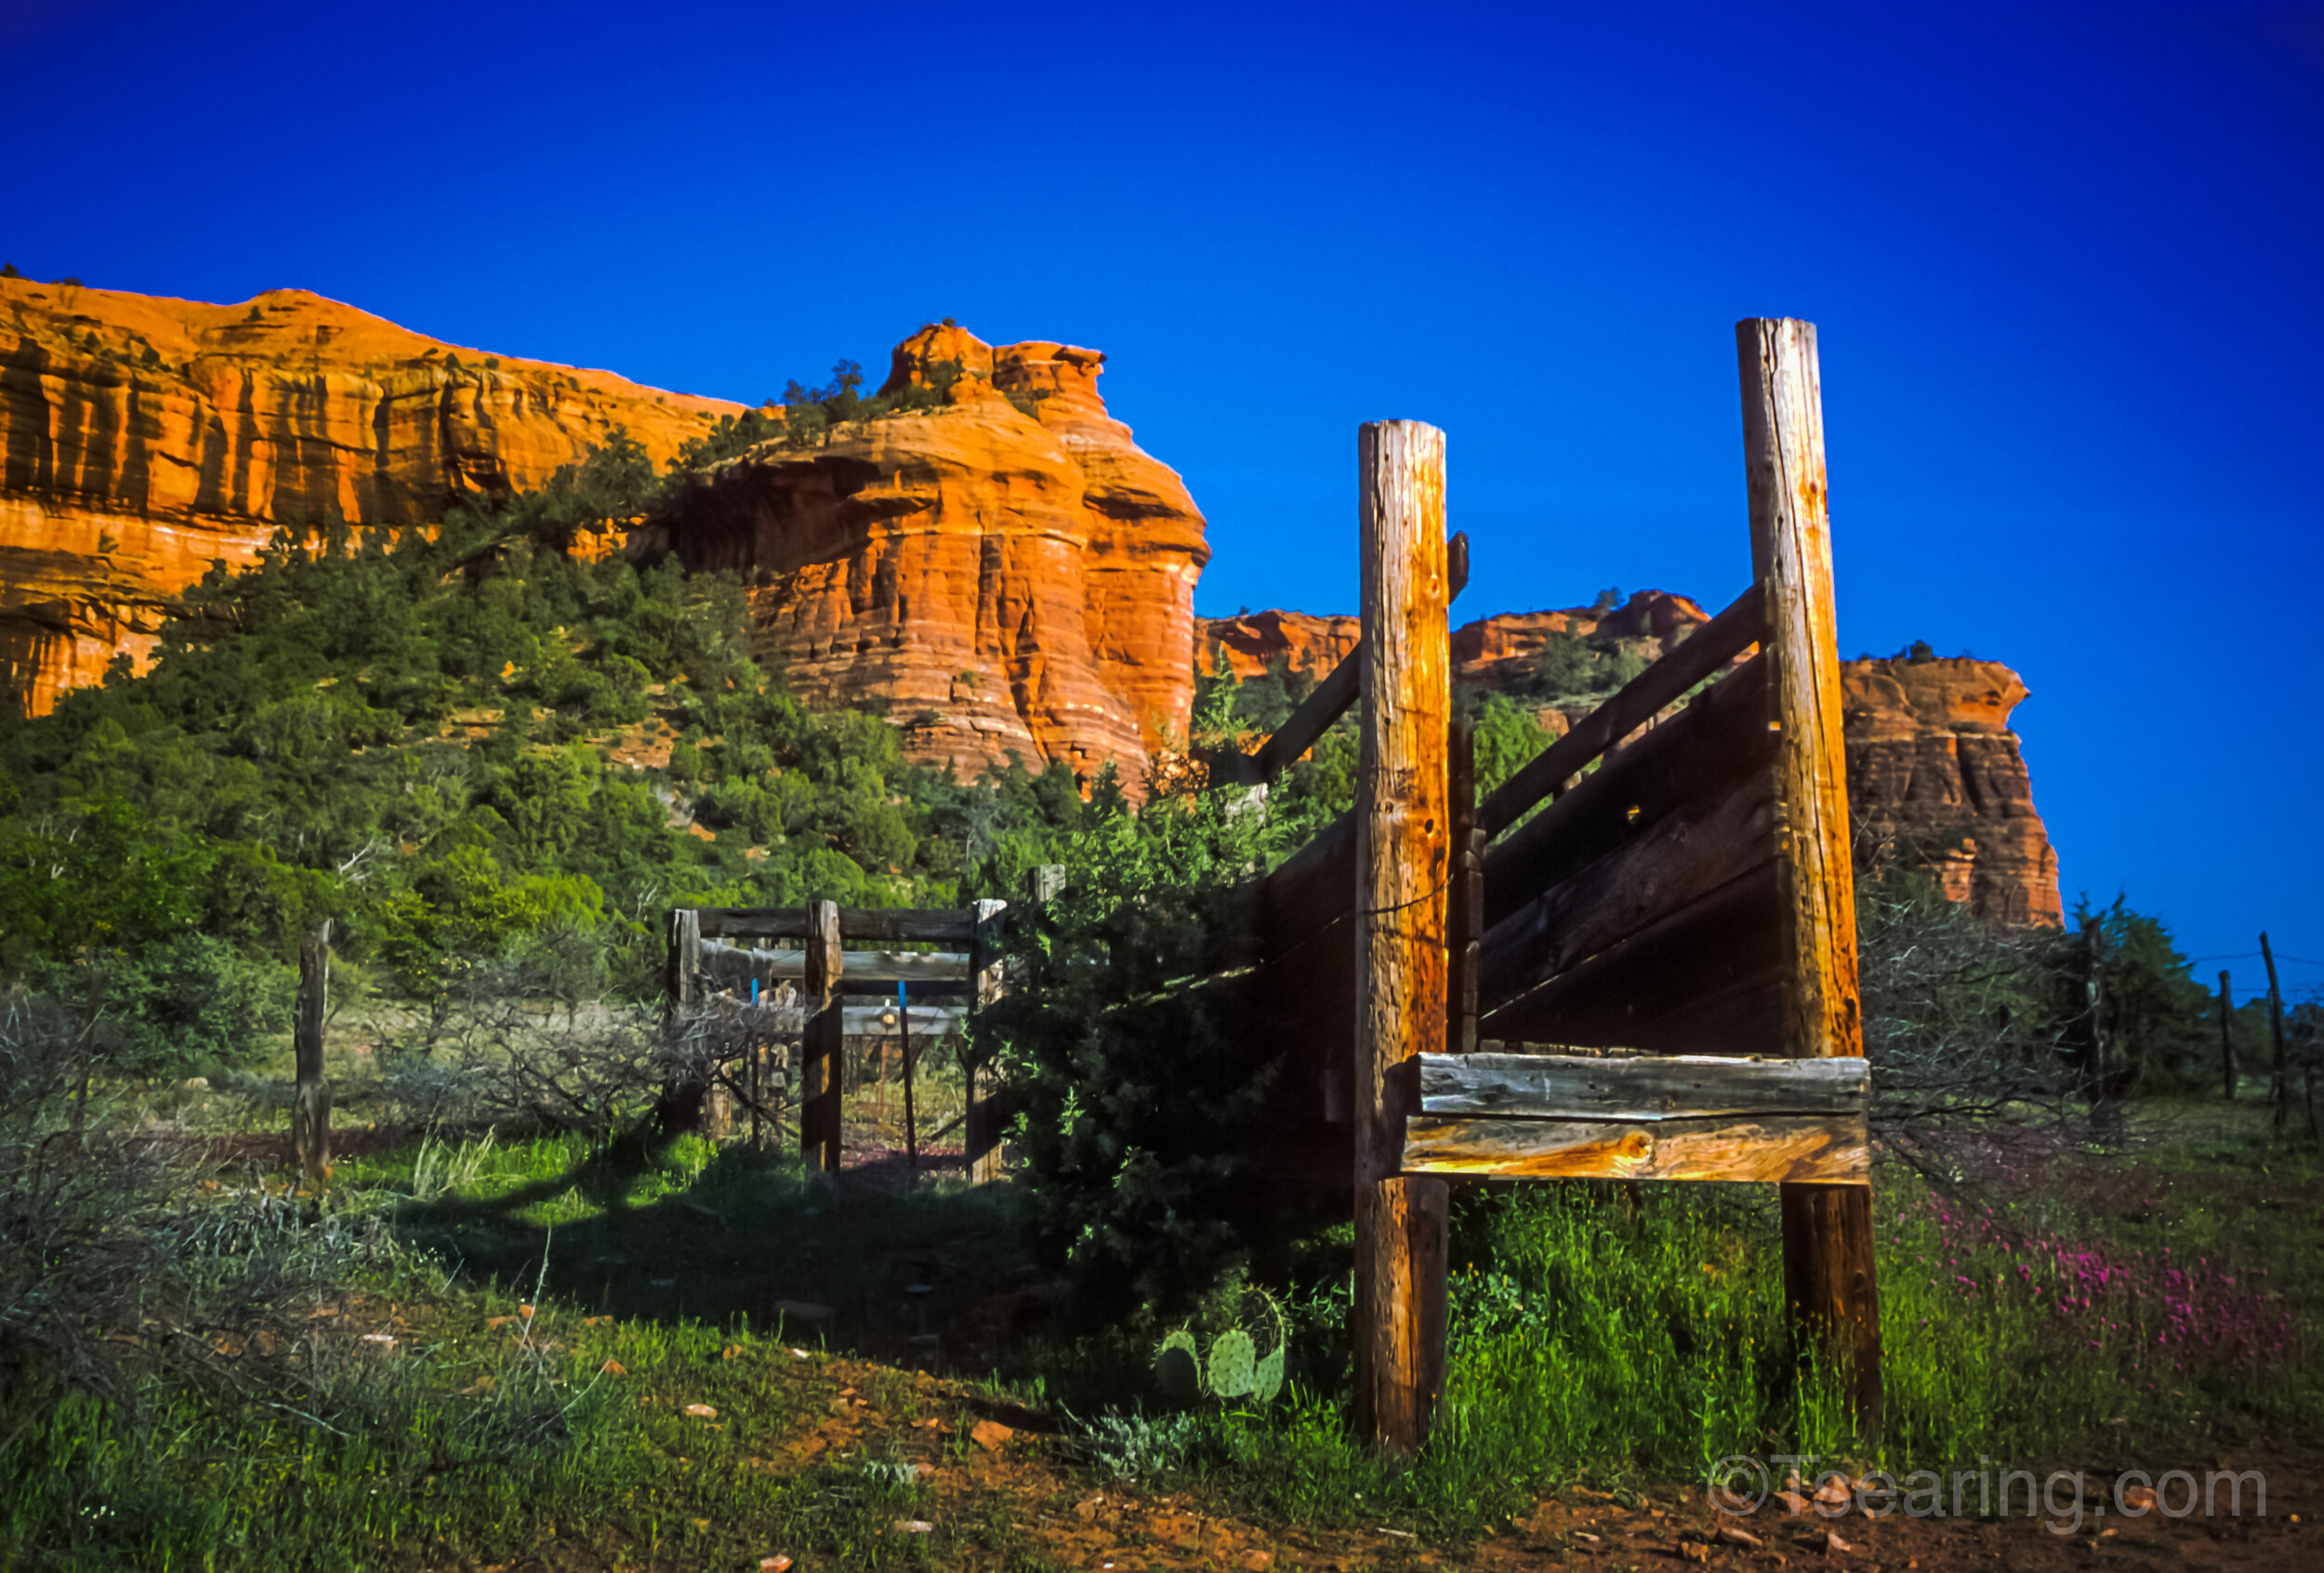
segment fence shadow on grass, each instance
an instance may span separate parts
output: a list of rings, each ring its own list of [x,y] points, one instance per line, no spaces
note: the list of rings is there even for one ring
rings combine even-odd
[[[498,1170],[460,1194],[401,1202],[392,1216],[400,1234],[463,1276],[528,1295],[540,1292],[591,1315],[740,1327],[865,1356],[991,1368],[996,1343],[1021,1315],[1033,1271],[1009,1190],[924,1176],[909,1190],[886,1174],[821,1175],[793,1156],[729,1143],[695,1168],[679,1142],[628,1136],[573,1157],[545,1142],[502,1149]],[[547,1170],[505,1185],[493,1183],[535,1156],[552,1159]],[[786,1302],[825,1310],[825,1317],[786,1308]]]

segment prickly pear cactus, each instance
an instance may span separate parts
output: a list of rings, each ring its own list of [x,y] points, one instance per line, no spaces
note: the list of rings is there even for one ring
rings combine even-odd
[[[1212,1343],[1206,1368],[1210,1388],[1218,1396],[1230,1398],[1245,1396],[1252,1391],[1258,1358],[1252,1337],[1241,1328],[1233,1328],[1220,1335]]]
[[[1164,1396],[1176,1401],[1190,1402],[1200,1395],[1201,1368],[1196,1343],[1192,1334],[1183,1328],[1167,1333],[1155,1352],[1155,1375],[1157,1387]]]
[[[1286,1349],[1279,1343],[1271,1352],[1260,1358],[1255,1367],[1251,1395],[1262,1404],[1272,1402],[1281,1391],[1285,1375]]]

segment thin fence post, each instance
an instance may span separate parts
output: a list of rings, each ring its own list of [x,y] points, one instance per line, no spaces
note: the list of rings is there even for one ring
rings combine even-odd
[[[812,1165],[830,1173],[840,1169],[844,1025],[840,990],[843,963],[837,903],[818,901],[808,904],[809,932],[805,952],[804,1004],[809,1012],[802,1035],[801,1100],[799,1113],[801,1150]]]
[[[328,1181],[331,1162],[330,1092],[324,1067],[324,1034],[328,1005],[332,922],[324,919],[303,939],[299,958],[299,982],[295,1018],[296,1080],[293,1111],[293,1143],[296,1158],[307,1183],[319,1188]]]
[[[2231,996],[2230,972],[2223,968],[2219,974],[2219,1015],[2222,1051],[2223,1090],[2225,1098],[2231,1101],[2236,1097],[2238,1079],[2232,1039],[2233,1005]]]
[[[1747,319],[1736,325],[1754,571],[1766,598],[1777,747],[1777,824],[1780,943],[1784,957],[1783,1052],[1797,1058],[1863,1055],[1851,848],[1817,347],[1814,324],[1792,319]],[[1870,1188],[1854,1185],[1785,1184],[1780,1189],[1788,1296],[1800,1345],[1819,1350],[1850,1385],[1860,1435],[1877,1438],[1882,1424],[1881,1351]]]
[[[1447,1024],[1446,910],[1452,844],[1446,759],[1450,713],[1444,432],[1421,422],[1393,421],[1364,425],[1359,436],[1362,597],[1361,731],[1356,808],[1354,1131],[1354,1418],[1357,1434],[1380,1452],[1407,1456],[1424,1444],[1443,1385],[1448,1195],[1444,1180],[1400,1173],[1405,1117],[1417,1104],[1417,1055],[1443,1051]]]
[[[2272,1106],[2271,1124],[2278,1129],[2285,1127],[2289,1120],[2290,1083],[2287,1044],[2277,970],[2268,935],[2263,931],[2259,938],[2268,983],[2269,1015],[2273,1040],[2273,1057],[2270,1098]]]
[[[668,919],[666,969],[665,1045],[675,1064],[666,1080],[656,1111],[658,1128],[665,1136],[700,1130],[704,1122],[704,1107],[707,1090],[686,1046],[686,1038],[699,1029],[700,912],[695,907],[672,908]]]
[[[964,1160],[971,1183],[985,1183],[1003,1178],[998,1078],[991,1066],[980,1068],[974,1057],[975,1040],[972,1016],[969,1051],[964,1060]],[[987,898],[974,903],[974,929],[970,951],[973,985],[972,1011],[981,1012],[998,1000],[1003,989],[1000,925],[1007,903]]]
[[[914,1084],[914,1058],[910,1030],[907,984],[899,979],[897,989],[899,1028],[901,1037],[905,1149],[907,1160],[907,1186],[917,1180],[918,1157]]]

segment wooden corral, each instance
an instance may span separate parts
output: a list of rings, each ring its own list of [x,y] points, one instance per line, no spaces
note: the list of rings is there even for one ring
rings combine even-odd
[[[1263,782],[1307,750],[1351,704],[1360,706],[1363,750],[1357,808],[1268,875],[1257,892],[1249,1020],[1253,1057],[1281,1058],[1290,1093],[1280,1131],[1254,1165],[1279,1183],[1314,1187],[1354,1177],[1359,1422],[1383,1449],[1410,1450],[1424,1438],[1443,1361],[1443,1177],[1762,1181],[1781,1185],[1787,1284],[1800,1342],[1848,1374],[1860,1432],[1878,1433],[1881,1397],[1866,1098],[1815,328],[1789,319],[1737,324],[1753,582],[1733,602],[1479,802],[1467,730],[1453,718],[1446,645],[1454,552],[1444,538],[1443,434],[1406,421],[1362,429],[1363,640],[1274,735],[1226,776]]]

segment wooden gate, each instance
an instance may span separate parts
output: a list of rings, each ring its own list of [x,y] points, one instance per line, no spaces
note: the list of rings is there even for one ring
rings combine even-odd
[[[1424,1439],[1443,1381],[1447,1178],[1773,1181],[1780,1186],[1787,1289],[1798,1338],[1843,1373],[1866,1434],[1881,1426],[1879,1343],[1849,834],[1815,328],[1789,319],[1738,324],[1753,586],[1480,802],[1467,735],[1452,715],[1447,606],[1467,571],[1465,542],[1445,536],[1444,434],[1415,421],[1370,424],[1361,433],[1362,642],[1237,773],[1262,780],[1305,751],[1352,702],[1361,707],[1357,807],[1261,883],[1254,1041],[1286,1056],[1302,1104],[1270,1162],[1287,1182],[1326,1168],[1354,1177],[1356,1408],[1359,1428],[1386,1450],[1410,1450]]]
[[[896,1031],[894,1002],[899,983],[910,990],[912,1029],[931,1038],[962,1030],[975,1011],[992,1003],[1000,995],[1002,927],[1007,903],[989,899],[957,909],[846,908],[826,901],[788,907],[675,909],[670,913],[667,994],[674,1017],[698,1009],[709,986],[752,980],[790,982],[799,988],[803,1011],[798,1106],[801,1150],[816,1167],[831,1172],[839,1169],[844,1041],[850,1037],[884,1036]],[[976,1064],[967,1060],[966,1155],[971,1177],[979,1182],[1000,1178],[1000,1122],[995,1088],[980,1088]],[[848,950],[849,941],[948,945],[957,948],[934,952]],[[759,942],[802,942],[797,950],[759,948]]]

